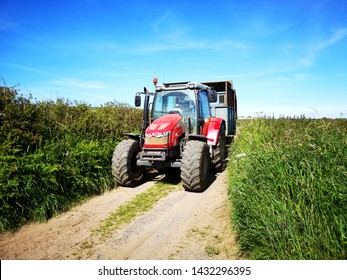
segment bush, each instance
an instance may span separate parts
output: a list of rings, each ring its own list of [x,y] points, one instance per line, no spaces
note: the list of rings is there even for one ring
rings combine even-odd
[[[33,221],[45,221],[51,217],[67,209],[88,196],[97,194],[114,187],[111,166],[112,153],[118,141],[122,140],[122,132],[139,132],[142,112],[125,104],[109,103],[99,108],[94,108],[84,103],[72,103],[68,100],[58,99],[57,101],[33,102],[31,96],[25,97],[14,88],[0,87],[0,231],[14,229],[26,223]]]

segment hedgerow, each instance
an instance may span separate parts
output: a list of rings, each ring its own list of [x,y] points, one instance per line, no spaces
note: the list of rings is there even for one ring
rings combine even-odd
[[[18,228],[22,225],[34,221],[45,221],[86,198],[114,187],[111,169],[111,161],[113,149],[122,138],[122,132],[138,132],[141,125],[141,110],[135,109],[126,104],[111,102],[97,108],[81,102],[72,102],[62,99],[38,102],[33,100],[31,96],[22,96],[16,88],[0,87],[0,231]]]

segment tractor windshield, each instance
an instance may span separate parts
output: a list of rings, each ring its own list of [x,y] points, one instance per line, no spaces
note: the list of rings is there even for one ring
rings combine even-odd
[[[186,130],[188,127],[188,118],[190,118],[192,128],[196,128],[196,106],[195,95],[194,90],[182,90],[180,91],[165,91],[157,92],[154,101],[152,115],[154,120],[164,115],[171,113],[176,113],[181,115],[183,119]]]

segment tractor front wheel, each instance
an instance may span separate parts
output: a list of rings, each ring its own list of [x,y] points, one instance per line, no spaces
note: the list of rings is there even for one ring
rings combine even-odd
[[[210,162],[209,147],[206,143],[199,141],[192,140],[187,142],[187,143],[182,154],[181,169],[181,179],[183,187],[187,191],[199,192],[203,191],[207,188]]]
[[[114,177],[117,184],[122,186],[129,187],[134,187],[140,184],[143,179],[145,172],[144,167],[140,167],[136,165],[137,158],[137,154],[142,150],[137,140],[128,139],[120,142],[117,146],[113,154],[112,163],[112,173]]]

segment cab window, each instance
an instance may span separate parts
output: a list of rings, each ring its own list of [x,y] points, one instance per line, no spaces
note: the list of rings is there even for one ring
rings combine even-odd
[[[208,100],[208,96],[206,91],[203,91],[198,94],[199,98],[199,99],[200,117],[205,120],[211,117],[209,101]]]

